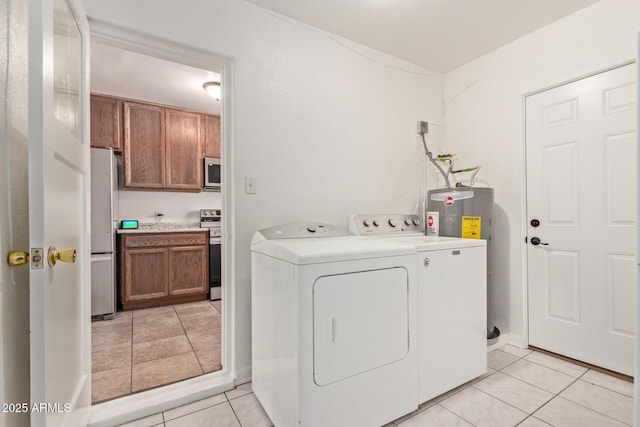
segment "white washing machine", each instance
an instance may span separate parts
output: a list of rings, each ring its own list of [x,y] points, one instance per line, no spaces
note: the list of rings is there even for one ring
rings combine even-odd
[[[417,252],[418,296],[418,395],[420,404],[486,373],[487,359],[486,324],[487,320],[486,241],[477,239],[465,239],[449,237],[425,236],[423,227],[417,215],[386,214],[382,215],[356,215],[350,218],[349,230],[356,234],[383,237],[389,240],[415,247]]]
[[[252,387],[260,402],[277,427],[381,426],[417,408],[416,281],[416,249],[409,245],[400,245],[387,241],[350,235],[345,228],[322,224],[287,224],[256,232],[252,241]]]

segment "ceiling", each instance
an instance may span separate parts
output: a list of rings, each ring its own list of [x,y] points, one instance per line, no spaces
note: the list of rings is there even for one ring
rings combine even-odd
[[[445,73],[504,45],[522,36],[594,3],[600,0],[321,0],[245,0],[261,7],[413,63],[437,71]]]
[[[208,96],[201,85],[208,81],[220,81],[220,75],[211,71],[203,70],[99,43],[91,42],[91,92],[117,96],[185,108],[213,114],[220,114],[221,103]]]

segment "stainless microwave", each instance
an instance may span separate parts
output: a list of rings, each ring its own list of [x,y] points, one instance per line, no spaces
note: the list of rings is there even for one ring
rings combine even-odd
[[[204,159],[204,183],[203,187],[204,191],[221,191],[221,165],[220,158],[206,157]]]

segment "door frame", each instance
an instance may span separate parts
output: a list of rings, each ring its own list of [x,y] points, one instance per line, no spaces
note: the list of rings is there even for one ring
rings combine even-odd
[[[150,415],[220,393],[231,389],[235,386],[238,375],[235,364],[236,342],[235,329],[235,272],[233,268],[235,257],[235,209],[233,99],[233,59],[210,52],[144,34],[103,22],[89,19],[91,40],[100,43],[193,67],[220,73],[222,86],[221,137],[222,167],[222,177],[225,183],[225,189],[222,194],[222,202],[225,212],[225,219],[222,225],[222,236],[224,249],[222,255],[222,273],[223,281],[226,285],[224,297],[222,301],[222,370],[147,391],[114,399],[110,401],[92,406],[89,426],[105,426],[119,424]]]
[[[523,267],[522,274],[522,287],[523,291],[522,298],[522,320],[523,324],[522,337],[522,346],[526,349],[529,345],[529,325],[528,294],[529,289],[528,276],[528,270],[527,243],[525,241],[528,231],[527,221],[529,217],[527,201],[528,200],[527,185],[527,137],[526,114],[526,101],[527,97],[531,96],[569,84],[632,64],[636,63],[636,59],[632,59],[614,65],[585,74],[536,90],[523,94],[521,99],[522,113],[522,125],[523,123],[522,136],[523,140],[522,165],[522,205],[521,230],[522,240],[525,246],[521,253],[522,263]],[[640,311],[636,311],[639,320],[640,322]],[[637,100],[640,106],[640,94]]]

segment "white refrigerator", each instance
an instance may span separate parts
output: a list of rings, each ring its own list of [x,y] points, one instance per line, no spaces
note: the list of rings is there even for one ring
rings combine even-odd
[[[112,149],[91,148],[91,316],[105,320],[112,319],[116,311],[116,278],[115,241],[117,225],[114,215],[117,210],[116,198],[117,182],[117,163]]]

